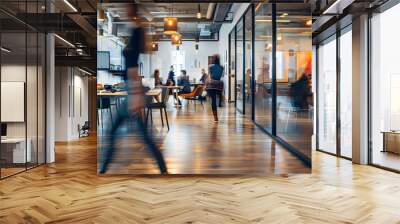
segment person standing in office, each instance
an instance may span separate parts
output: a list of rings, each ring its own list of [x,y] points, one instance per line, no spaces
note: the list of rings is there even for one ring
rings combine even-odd
[[[211,99],[211,102],[212,110],[214,118],[214,122],[218,122],[217,105],[217,96],[221,96],[224,87],[224,83],[221,79],[223,75],[223,70],[225,69],[221,66],[220,61],[219,55],[213,55],[212,59],[212,63],[209,67],[209,77],[206,83],[206,88],[207,92]]]
[[[128,97],[127,104],[123,105],[115,123],[112,126],[110,134],[111,138],[109,147],[106,149],[104,159],[99,171],[101,173],[106,173],[109,164],[112,160],[115,148],[115,141],[117,137],[117,132],[120,126],[132,116],[138,126],[141,136],[157,163],[160,171],[163,175],[167,173],[167,167],[163,156],[150,135],[145,124],[143,123],[143,119],[141,115],[141,112],[144,107],[144,100],[145,96],[144,89],[141,82],[142,79],[138,72],[138,60],[140,53],[144,53],[145,40],[144,31],[137,18],[137,4],[130,4],[129,7],[128,14],[129,18],[132,18],[132,31],[131,36],[127,45],[123,52],[125,58],[127,74],[128,88]]]

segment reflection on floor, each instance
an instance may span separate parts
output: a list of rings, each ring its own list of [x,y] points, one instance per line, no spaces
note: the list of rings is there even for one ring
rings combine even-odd
[[[3,164],[3,168],[2,166],[0,173],[1,173],[1,178],[3,178],[19,173],[31,168],[35,167],[38,165],[35,163],[28,163],[26,164]]]
[[[290,97],[280,95],[277,100],[277,136],[279,137],[303,153],[306,157],[311,158],[311,140],[313,132],[313,109],[311,105],[309,109],[296,109],[291,103]],[[272,111],[272,104],[271,95],[261,92],[256,95],[255,117],[256,123],[268,130],[271,131]]]
[[[135,177],[124,175],[98,176],[96,172],[96,137],[88,137],[79,141],[56,145],[56,163],[42,166],[7,179],[0,181],[0,223],[141,223],[145,224],[156,223],[284,223],[383,223],[388,224],[400,222],[400,200],[394,200],[400,197],[400,175],[369,166],[354,165],[349,161],[318,152],[313,152],[313,169],[311,174],[286,175],[262,177],[160,177]]]
[[[196,110],[193,104],[183,106],[183,108],[177,109],[170,107],[168,112],[170,127],[170,132],[166,127],[162,128],[158,111],[153,111],[153,134],[159,144],[166,159],[170,174],[250,174],[259,175],[297,173],[309,173],[310,169],[304,165],[301,161],[275,142],[271,138],[256,127],[250,120],[242,118],[240,114],[236,113],[233,104],[219,109],[220,122],[214,124],[208,101],[203,108],[198,104]],[[111,165],[108,173],[115,174],[157,174],[158,170],[152,158],[147,152],[138,138],[133,135],[122,134],[115,160]],[[108,138],[104,135],[105,131],[101,131],[99,135],[99,146],[105,146],[105,142]]]
[[[395,153],[387,152],[375,151],[372,158],[373,160],[373,164],[374,164],[392,169],[400,171],[400,155]]]

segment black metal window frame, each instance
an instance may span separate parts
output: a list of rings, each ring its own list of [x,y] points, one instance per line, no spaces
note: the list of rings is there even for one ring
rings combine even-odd
[[[333,33],[331,31],[331,35],[325,36],[321,39],[315,38],[317,39],[316,48],[315,66],[316,78],[316,95],[315,93],[316,101],[316,114],[315,112],[316,120],[316,150],[321,152],[349,160],[353,159],[342,155],[341,144],[341,116],[340,118],[341,110],[340,106],[341,102],[341,98],[340,83],[341,79],[340,44],[341,40],[340,39],[342,35],[348,32],[351,32],[351,28],[352,24],[348,22],[342,27],[338,25],[339,23],[333,25],[334,29],[335,29]],[[319,121],[320,123],[319,114],[319,109],[320,111],[319,102],[319,97],[320,93],[319,84],[319,54],[319,50],[321,43],[328,43],[332,41],[336,41],[336,58],[335,62],[336,66],[336,120],[336,149],[335,153],[329,152],[319,147]],[[346,18],[347,21],[350,18]]]

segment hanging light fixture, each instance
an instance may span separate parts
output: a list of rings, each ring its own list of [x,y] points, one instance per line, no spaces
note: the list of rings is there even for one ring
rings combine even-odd
[[[177,34],[178,32],[177,27],[178,29],[178,19],[174,17],[166,17],[164,20],[164,34],[169,35]]]
[[[99,22],[103,22],[105,19],[105,11],[102,9],[101,8],[98,12],[98,18],[97,18]]]
[[[198,8],[197,17],[199,19],[201,19],[202,15],[201,12],[201,8],[200,4],[198,4]]]
[[[171,36],[171,41],[172,45],[174,45],[178,46],[182,44],[182,38],[180,34],[178,33],[179,34],[175,34]]]
[[[151,45],[151,51],[158,51],[158,43],[153,42]]]
[[[195,50],[196,54],[198,54],[199,46],[199,37],[197,36],[195,40],[196,44],[195,42]]]
[[[175,17],[173,17],[173,6],[172,7],[172,16],[164,18],[164,34],[166,35],[170,35],[177,34],[178,32],[178,19]]]

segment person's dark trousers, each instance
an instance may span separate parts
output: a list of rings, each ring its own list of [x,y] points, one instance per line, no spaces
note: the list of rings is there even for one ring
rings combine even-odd
[[[138,115],[134,115],[133,119],[138,126],[138,130],[143,138],[145,143],[156,160],[157,163],[162,174],[167,173],[167,168],[162,154],[154,142],[152,138],[149,134],[146,126],[143,122],[142,118]],[[110,134],[111,139],[110,144],[106,151],[104,155],[104,160],[100,168],[100,173],[105,173],[107,170],[109,164],[112,160],[114,154],[115,146],[115,142],[117,137],[117,133],[118,129],[122,126],[124,122],[129,120],[129,114],[125,105],[124,108],[119,114],[116,121],[113,125]]]
[[[217,111],[217,96],[219,92],[218,90],[214,89],[210,89],[208,90],[207,91],[207,92],[211,99],[211,103],[212,111]]]
[[[219,107],[223,107],[223,103],[224,99],[222,92],[222,90],[219,95]]]

